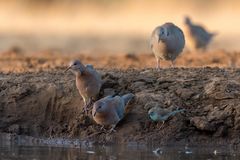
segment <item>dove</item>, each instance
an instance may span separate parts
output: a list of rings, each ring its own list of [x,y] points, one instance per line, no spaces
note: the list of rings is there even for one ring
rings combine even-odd
[[[100,74],[94,69],[92,65],[88,65],[84,66],[79,60],[75,60],[71,62],[68,68],[65,71],[70,70],[75,74],[76,78],[76,86],[79,92],[82,97],[84,102],[84,106],[83,108],[84,112],[87,112],[88,108],[98,96],[102,85],[102,82]]]
[[[148,111],[149,118],[150,116],[151,120],[156,121],[162,121],[162,126],[169,118],[169,117],[173,116],[178,113],[183,112],[186,110],[184,109],[179,109],[172,111],[171,110],[162,108],[158,106],[156,106],[152,108]]]
[[[181,29],[172,23],[166,23],[162,25],[155,28],[152,33],[150,41],[150,44],[152,51],[154,54],[156,58],[157,62],[157,69],[161,68],[160,67],[160,60],[169,60],[172,62],[172,66],[176,65],[175,64],[175,61],[178,56],[182,51],[185,45],[185,38],[183,33]]]
[[[206,50],[207,47],[212,40],[215,35],[217,35],[217,33],[211,33],[206,30],[203,26],[196,24],[193,23],[189,17],[185,17],[185,22],[186,30],[189,36],[189,39],[193,46],[196,50],[201,49]]]
[[[96,123],[101,125],[103,129],[105,126],[109,126],[111,127],[110,132],[116,131],[115,130],[115,128],[119,121],[123,119],[126,113],[126,107],[129,102],[134,98],[134,94],[130,93],[129,93],[122,96],[107,96],[95,102],[93,106],[92,113],[93,118]]]

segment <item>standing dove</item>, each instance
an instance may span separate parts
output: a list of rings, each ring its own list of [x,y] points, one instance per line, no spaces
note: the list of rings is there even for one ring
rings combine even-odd
[[[207,46],[208,46],[212,39],[216,34],[217,33],[209,33],[203,26],[192,23],[191,19],[189,17],[185,17],[185,24],[187,33],[189,37],[190,42],[191,42],[195,50],[200,49],[206,50]]]
[[[152,33],[150,43],[152,51],[154,54],[156,58],[157,62],[157,69],[161,68],[160,67],[160,59],[163,60],[169,60],[172,62],[172,66],[174,66],[175,62],[175,60],[182,51],[184,47],[185,43],[185,40],[184,35],[181,29],[172,23],[166,23],[162,25],[157,27],[156,27]]]
[[[122,96],[108,96],[101,99],[95,102],[93,106],[92,113],[93,118],[96,122],[96,123],[101,125],[103,129],[106,126],[111,126],[111,128],[110,132],[115,131],[114,129],[118,123],[118,122],[124,118],[127,104],[128,104],[128,102],[134,98],[134,94],[130,93]]]
[[[93,67],[92,65],[88,65],[84,66],[79,60],[75,60],[71,62],[70,63],[70,64],[66,71],[70,69],[75,75],[76,77],[76,86],[78,90],[84,101],[84,108],[83,106],[84,112],[87,112],[88,108],[94,100],[98,97],[102,84],[101,76],[99,74]]]
[[[156,121],[162,121],[163,124],[162,125],[166,122],[164,121],[167,121],[169,117],[173,116],[178,113],[181,112],[185,111],[185,109],[179,109],[172,111],[171,110],[162,108],[158,106],[156,106],[152,108],[148,111],[148,114],[151,119],[151,120]]]

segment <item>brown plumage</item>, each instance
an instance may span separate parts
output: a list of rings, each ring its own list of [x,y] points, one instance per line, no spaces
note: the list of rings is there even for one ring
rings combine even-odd
[[[163,60],[170,60],[172,63],[173,66],[175,60],[182,51],[184,47],[185,43],[185,40],[184,35],[181,29],[172,23],[166,23],[162,25],[157,27],[156,27],[152,33],[150,42],[151,48],[157,60],[157,67],[159,70],[160,64],[160,59]]]
[[[86,113],[88,107],[90,106],[94,99],[95,101],[98,96],[102,85],[102,82],[101,77],[98,73],[93,67],[94,66],[88,65],[84,66],[80,61],[76,60],[75,60],[71,62],[67,70],[69,70],[69,69],[75,74],[76,78],[76,86],[78,90],[84,101],[84,106],[83,108]]]

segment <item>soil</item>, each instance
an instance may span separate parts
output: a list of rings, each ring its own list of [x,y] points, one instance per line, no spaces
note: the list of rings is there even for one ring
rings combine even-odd
[[[130,142],[168,144],[173,143],[204,144],[240,144],[240,105],[239,101],[240,95],[240,69],[236,68],[238,62],[239,53],[229,53],[222,51],[218,51],[210,53],[185,53],[178,59],[176,68],[169,68],[170,63],[166,62],[162,64],[163,68],[159,70],[154,69],[155,63],[154,57],[150,54],[97,55],[99,56],[78,54],[66,55],[59,55],[56,53],[44,53],[32,55],[25,55],[20,52],[13,51],[1,54],[0,63],[0,132],[39,137],[50,137],[77,138],[81,140],[87,140],[99,143],[109,143],[116,142],[125,143]],[[109,133],[101,131],[99,126],[92,120],[91,115],[86,115],[82,113],[83,102],[75,86],[75,76],[70,72],[64,72],[69,61],[76,58],[80,59],[85,63],[91,63],[96,67],[102,76],[104,83],[101,92],[100,97],[115,93],[120,95],[131,92],[135,94],[135,100],[130,104],[128,114],[116,127],[117,132],[113,133]],[[183,108],[187,111],[178,114],[170,118],[162,127],[161,122],[152,122],[147,115],[148,110],[156,104],[164,108]]]

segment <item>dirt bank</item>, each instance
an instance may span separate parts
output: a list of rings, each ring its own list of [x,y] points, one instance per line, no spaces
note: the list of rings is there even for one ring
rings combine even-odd
[[[91,64],[98,68],[114,68],[123,69],[134,68],[138,69],[151,68],[155,68],[156,64],[156,59],[152,53],[135,53],[107,54],[103,53],[89,54],[69,54],[65,53],[63,54],[56,52],[50,51],[40,52],[33,54],[26,54],[19,48],[15,48],[10,51],[4,53],[0,53],[0,71],[7,73],[10,72],[18,73],[25,72],[30,72],[49,71],[53,69],[62,69],[66,67],[71,60],[75,59],[79,59],[85,64]],[[240,52],[213,51],[212,52],[200,53],[185,53],[181,54],[176,61],[176,67],[201,67],[205,66],[214,67],[236,67],[240,66]],[[172,63],[165,61],[161,61],[161,67],[168,68]]]
[[[81,109],[83,102],[79,95],[75,86],[74,76],[70,73],[64,73],[62,69],[57,69],[46,71],[15,73],[0,73],[0,132],[4,132],[43,137],[61,137],[78,138],[82,140],[92,140],[101,143],[112,142],[116,141],[121,142],[137,141],[140,142],[153,142],[163,144],[175,142],[184,142],[202,144],[225,144],[229,143],[234,144],[239,144],[240,140],[239,132],[240,130],[240,106],[239,102],[240,94],[240,69],[225,69],[205,67],[206,68],[174,68],[162,69],[159,71],[147,69],[141,69],[137,70],[133,69],[124,70],[114,69],[103,69],[99,70],[105,82],[102,91],[101,96],[115,92],[121,95],[128,92],[132,92],[137,96],[131,107],[132,109],[126,117],[117,127],[117,133],[109,134],[100,132],[100,127],[95,124],[90,117],[81,114]],[[185,113],[177,115],[171,119],[161,128],[157,124],[150,121],[147,115],[148,110],[156,101],[160,106],[167,107],[176,106],[187,109]]]

